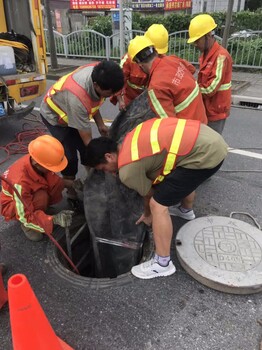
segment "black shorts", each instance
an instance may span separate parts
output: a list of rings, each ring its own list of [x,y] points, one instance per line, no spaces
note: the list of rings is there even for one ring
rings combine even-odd
[[[217,172],[223,163],[223,161],[214,168],[210,169],[195,170],[181,167],[178,167],[167,176],[165,178],[162,182],[154,186],[154,192],[153,197],[156,202],[164,206],[170,206],[174,205],[178,203],[184,198],[191,193],[202,183],[207,179]]]

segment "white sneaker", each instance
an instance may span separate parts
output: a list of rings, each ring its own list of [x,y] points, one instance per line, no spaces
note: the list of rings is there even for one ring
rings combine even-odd
[[[169,211],[170,215],[175,216],[177,216],[187,220],[193,220],[195,219],[195,215],[193,209],[192,209],[187,212],[182,212],[181,210],[181,206],[179,207],[171,206],[170,208],[169,206]]]
[[[152,258],[152,259],[141,264],[135,266],[131,268],[131,273],[138,278],[143,279],[151,279],[157,277],[169,276],[175,273],[176,269],[172,261],[170,260],[168,266],[164,267],[160,265]]]

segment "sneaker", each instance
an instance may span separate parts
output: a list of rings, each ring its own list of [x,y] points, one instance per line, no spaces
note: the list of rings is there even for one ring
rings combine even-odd
[[[29,228],[28,228],[22,224],[21,223],[21,228],[27,238],[32,241],[39,241],[43,239],[43,234],[40,232],[33,230]]]
[[[193,220],[195,219],[195,215],[193,209],[190,210],[186,212],[181,211],[181,206],[178,207],[172,206],[170,208],[169,206],[169,211],[170,215],[175,216],[181,217],[182,218],[186,220]]]
[[[135,266],[131,268],[131,273],[138,278],[143,279],[151,279],[157,277],[169,276],[175,273],[176,269],[172,261],[170,260],[168,265],[164,267],[160,265],[152,258],[152,259],[141,264]]]

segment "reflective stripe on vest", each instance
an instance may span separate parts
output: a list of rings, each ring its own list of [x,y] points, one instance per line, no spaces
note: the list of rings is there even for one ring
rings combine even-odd
[[[169,174],[176,167],[177,156],[185,155],[191,152],[199,132],[200,125],[199,121],[188,120],[173,118],[162,119],[158,118],[154,118],[140,124],[134,129],[126,135],[118,157],[118,168],[139,160],[146,157],[161,153],[164,150],[168,151],[161,173],[153,182],[155,184],[163,180],[165,176]]]
[[[222,84],[219,88],[218,91],[226,91],[231,89],[232,85],[232,83],[230,82],[226,84]]]
[[[199,87],[197,81],[195,84],[195,87],[191,93],[179,104],[175,106],[174,107],[176,114],[183,111],[183,110],[189,106],[198,95],[199,93]],[[154,92],[154,90],[149,90],[148,93],[151,101],[156,111],[160,118],[167,118],[168,116],[161,104],[157,98]],[[172,103],[174,102],[173,100]]]
[[[128,54],[126,54],[122,59],[120,62],[120,66],[122,69],[124,65],[128,58]]]
[[[177,155],[186,124],[186,120],[182,119],[179,119],[173,137],[170,148],[167,155],[164,167],[162,173],[164,175],[160,175],[154,180],[153,184],[159,183],[160,182],[164,180],[164,176],[168,175],[175,167],[177,156]]]
[[[145,88],[145,86],[141,85],[143,86],[139,86],[130,82],[131,81],[127,80],[127,84],[132,88],[136,90],[144,90]]]
[[[199,87],[197,82],[196,81],[196,85],[192,92],[189,95],[185,100],[176,106],[175,107],[175,112],[178,113],[180,112],[189,106],[198,95],[199,93]]]
[[[202,94],[209,94],[216,90],[217,87],[220,83],[222,78],[224,61],[225,61],[226,57],[221,55],[217,57],[217,64],[216,68],[215,77],[209,86],[205,88],[201,87],[200,90]],[[227,83],[229,84],[220,85],[222,86],[217,90],[220,90],[221,91],[230,89],[231,85],[231,82]],[[230,87],[229,85],[230,83]]]
[[[80,70],[89,66],[95,66],[95,64],[91,65],[90,64],[85,66],[81,67],[74,71],[64,76],[49,89],[46,95],[45,100],[49,107],[57,114],[58,118],[58,122],[61,124],[68,124],[68,117],[61,107],[58,106],[52,99],[52,97],[56,92],[65,90],[69,91],[77,97],[86,109],[89,120],[94,116],[104,102],[105,98],[101,98],[99,101],[95,101],[91,100],[90,96],[85,89],[76,82],[73,78],[73,74]]]
[[[148,93],[149,97],[151,101],[151,102],[160,118],[167,118],[168,116],[164,109],[163,108],[161,104],[158,100],[154,92],[154,90],[149,90]]]
[[[45,232],[43,228],[38,225],[31,223],[27,222],[25,215],[24,206],[22,202],[19,198],[15,192],[14,191],[13,197],[15,201],[17,213],[20,222],[26,227],[40,232],[43,233]],[[22,194],[22,186],[17,184],[14,185],[14,186],[17,190],[19,193],[21,197]]]

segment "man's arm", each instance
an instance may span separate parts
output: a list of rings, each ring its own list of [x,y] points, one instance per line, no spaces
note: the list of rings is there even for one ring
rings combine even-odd
[[[101,115],[99,109],[96,114],[93,117],[100,133],[102,137],[103,136],[108,136],[108,128],[104,123]]]
[[[90,130],[78,130],[79,134],[82,139],[82,140],[85,145],[86,146],[87,146],[89,142],[90,142],[92,138],[92,134]]]
[[[139,223],[144,222],[146,225],[151,226],[152,224],[152,219],[150,207],[149,203],[151,198],[153,194],[153,189],[151,189],[146,196],[143,197],[144,203],[144,211],[140,218],[137,220],[136,224],[141,224]]]

